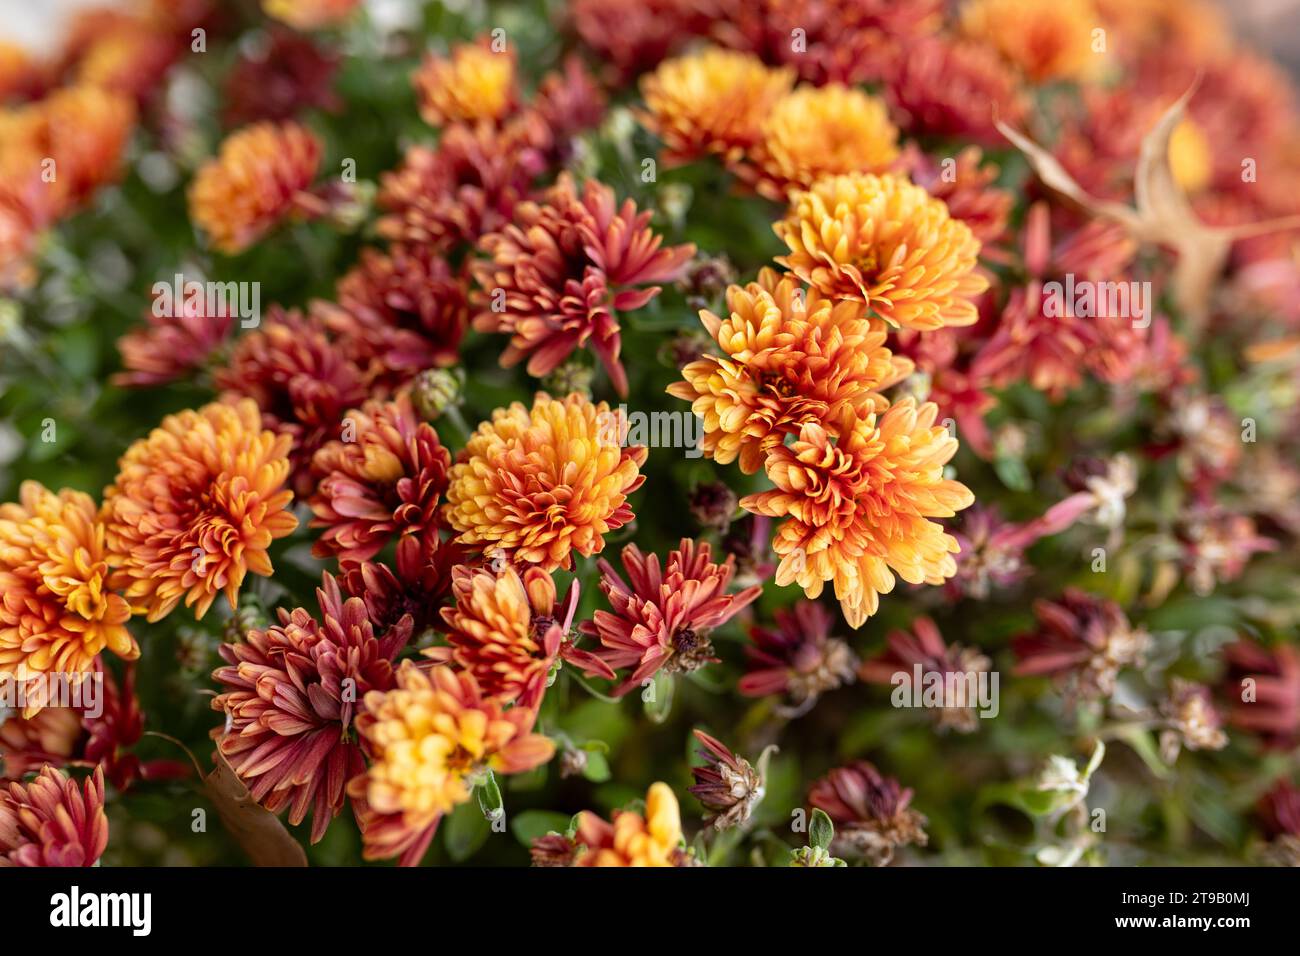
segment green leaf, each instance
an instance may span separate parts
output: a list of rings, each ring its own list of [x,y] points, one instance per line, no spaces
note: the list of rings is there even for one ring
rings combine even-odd
[[[447,818],[443,826],[444,845],[449,856],[454,862],[463,862],[471,856],[483,845],[491,831],[490,824],[479,807],[473,803],[467,802],[457,807]]]
[[[834,826],[828,815],[820,809],[814,809],[809,826],[809,836],[811,845],[824,850],[828,850],[834,837]]]
[[[529,847],[534,840],[553,832],[564,834],[569,828],[572,819],[566,814],[543,810],[530,810],[522,812],[513,818],[510,825],[511,831],[522,846]]]
[[[610,779],[611,773],[607,758],[602,752],[587,752],[587,758],[583,773],[584,777],[588,780],[595,783],[602,783]]]

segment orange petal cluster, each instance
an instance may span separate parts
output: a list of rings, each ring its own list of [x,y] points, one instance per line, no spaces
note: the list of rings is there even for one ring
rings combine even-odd
[[[1095,54],[1092,46],[1093,32],[1103,25],[1091,0],[969,0],[961,9],[961,29],[965,35],[996,50],[1031,81],[1038,83],[1069,79],[1084,80],[1092,70]]]
[[[455,45],[449,57],[429,54],[411,79],[417,93],[420,116],[429,124],[436,127],[452,122],[495,122],[503,119],[516,104],[515,55],[509,47],[498,52],[485,44],[467,43]]]

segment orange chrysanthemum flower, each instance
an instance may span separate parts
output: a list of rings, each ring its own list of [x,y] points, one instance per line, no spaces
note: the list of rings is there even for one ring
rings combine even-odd
[[[326,529],[313,546],[313,553],[319,557],[337,556],[342,564],[356,564],[375,556],[390,539],[409,534],[436,543],[440,498],[446,487],[451,458],[431,424],[419,420],[406,394],[389,403],[371,402],[347,415],[353,431],[345,441],[331,441],[316,452],[311,466],[319,481],[309,503],[315,516],[310,526]]]
[[[442,816],[469,799],[475,782],[483,773],[512,774],[528,771],[548,761],[554,753],[554,744],[546,737],[531,732],[537,713],[525,707],[506,708],[484,697],[472,675],[443,666],[424,670],[407,660],[397,672],[397,687],[387,692],[374,691],[364,696],[364,712],[357,717],[356,726],[373,759],[369,770],[350,781],[347,792],[357,801],[367,860],[399,856],[402,865],[415,865],[424,853]]]
[[[273,540],[290,534],[298,524],[290,509],[292,492],[284,488],[289,472],[290,437],[263,430],[257,405],[248,399],[234,404],[214,403],[166,417],[158,428],[129,447],[120,460],[118,477],[105,493],[104,511],[109,564],[115,569],[114,584],[124,588],[127,599],[153,622],[167,615],[181,600],[201,618],[222,591],[234,608],[240,587],[247,572],[268,576],[273,572],[267,551]]]
[[[263,11],[269,16],[300,30],[311,30],[334,26],[346,20],[359,5],[362,0],[262,0]]]
[[[909,396],[879,416],[872,414],[854,419],[849,411],[838,425],[838,439],[832,443],[833,430],[817,423],[806,424],[794,444],[774,448],[765,467],[777,489],[744,497],[741,506],[758,515],[789,518],[778,530],[772,547],[782,558],[775,577],[780,586],[797,581],[811,599],[819,596],[826,582],[833,582],[847,621],[856,628],[878,609],[878,595],[892,591],[896,574],[909,583],[939,584],[956,573],[957,541],[930,518],[949,517],[974,502],[966,486],[943,477],[944,466],[956,451],[957,442],[944,427],[935,425],[938,408],[932,402],[918,406]]]
[[[436,127],[452,122],[499,121],[510,112],[517,100],[515,77],[515,54],[510,48],[497,53],[484,43],[465,43],[454,46],[450,57],[429,54],[411,78],[417,94],[420,116],[429,124]]]
[[[106,649],[128,660],[139,656],[139,647],[125,626],[132,612],[125,599],[111,591],[105,529],[93,500],[84,493],[66,489],[56,494],[34,481],[23,482],[18,503],[0,505],[0,682],[16,681],[31,691],[22,715],[32,717],[44,707],[38,678],[55,673],[75,682],[93,670],[96,656]]]
[[[590,811],[580,813],[575,842],[581,846],[571,865],[586,867],[669,867],[683,865],[689,858],[681,846],[683,838],[678,801],[670,787],[659,781],[651,785],[646,795],[644,815],[631,810],[616,811],[609,823]]]
[[[1094,55],[1092,48],[1093,31],[1101,26],[1101,20],[1090,0],[969,0],[961,10],[961,28],[966,35],[995,49],[1009,62],[1021,70],[1028,79],[1037,83],[1086,77],[1092,69]]]
[[[737,174],[753,183],[759,194],[783,202],[792,189],[807,189],[822,176],[856,172],[882,172],[898,157],[898,129],[890,122],[884,102],[857,89],[834,83],[821,87],[804,86],[774,103],[761,127],[761,137],[752,152],[752,165],[739,165]]]
[[[462,543],[498,549],[520,563],[536,564],[548,571],[572,565],[572,551],[587,557],[604,548],[603,534],[625,525],[633,516],[626,497],[645,481],[638,471],[648,455],[645,446],[623,447],[628,423],[603,403],[595,404],[575,392],[560,402],[538,392],[531,411],[520,403],[496,411],[491,422],[483,423],[469,440],[462,461],[452,467],[446,515]]]
[[[273,124],[265,121],[231,134],[221,145],[218,156],[205,163],[196,174],[189,191],[189,210],[192,221],[206,233],[213,248],[231,256],[247,249],[300,206],[320,167],[321,143],[313,133],[296,123]]]
[[[792,68],[772,69],[750,54],[712,48],[663,62],[654,73],[643,78],[640,85],[646,108],[640,120],[665,143],[664,162],[675,165],[709,154],[735,159],[758,140],[764,122],[776,101],[790,92],[795,77]]]
[[[912,361],[894,355],[885,347],[886,323],[865,316],[862,304],[851,300],[831,301],[814,289],[805,292],[795,280],[764,268],[755,282],[743,287],[732,285],[727,292],[729,319],[701,310],[701,318],[725,357],[707,356],[683,368],[684,381],[668,386],[669,395],[693,402],[692,409],[704,419],[704,453],[720,463],[730,463],[739,456],[742,470],[751,474],[759,470],[768,451],[810,421],[838,421],[845,407],[883,412],[888,403],[877,390],[894,384],[912,372]]]
[[[568,638],[578,598],[576,582],[560,600],[550,573],[533,566],[521,572],[508,564],[498,573],[482,568],[456,567],[453,572],[454,606],[442,609],[441,615],[448,628],[449,648],[430,648],[422,653],[438,661],[450,660],[475,678],[486,697],[501,702],[536,709],[548,684],[553,667],[562,658],[611,679],[614,673],[588,653],[578,650]]]
[[[0,867],[89,867],[95,865],[106,848],[109,834],[108,821],[104,809],[104,770],[99,766],[81,787],[64,773],[48,765],[29,783],[12,782],[0,794]]]
[[[776,260],[828,297],[861,301],[891,325],[923,331],[974,324],[978,312],[971,299],[988,289],[988,280],[976,270],[980,244],[966,224],[952,217],[946,205],[916,185],[897,175],[851,174],[820,179],[808,191],[794,191],[787,217],[773,227],[791,253]]]
[[[507,368],[528,357],[528,374],[539,377],[549,374],[576,349],[590,343],[620,395],[628,393],[627,377],[619,358],[622,337],[615,312],[639,309],[660,292],[659,286],[635,287],[680,278],[696,248],[692,244],[663,248],[661,237],[648,228],[652,212],[638,212],[632,199],[618,206],[612,188],[589,179],[580,194],[567,173],[543,195],[542,203],[525,202],[516,207],[514,223],[482,239],[480,247],[490,258],[474,262],[471,268],[480,287],[473,300],[478,310],[473,325],[479,331],[509,333],[512,337],[500,361]]]

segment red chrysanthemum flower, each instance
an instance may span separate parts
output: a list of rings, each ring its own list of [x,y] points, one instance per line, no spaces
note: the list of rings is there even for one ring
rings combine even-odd
[[[440,542],[430,550],[430,541],[411,536],[404,536],[398,540],[393,563],[367,562],[345,569],[342,579],[343,589],[351,596],[363,599],[376,633],[383,634],[409,616],[412,621],[413,634],[418,638],[430,628],[440,626],[440,609],[450,600],[454,569],[471,560],[471,550],[454,541]]]
[[[755,626],[749,632],[752,643],[744,648],[749,661],[747,673],[740,678],[737,687],[741,694],[752,697],[786,695],[792,706],[791,715],[805,713],[822,694],[854,681],[857,659],[846,642],[831,635],[832,617],[822,605],[812,601],[800,600],[792,608],[775,611],[775,628]]]
[[[315,517],[310,526],[325,529],[312,548],[317,557],[337,556],[343,565],[359,563],[376,555],[392,538],[409,535],[435,543],[438,527],[438,510],[451,464],[451,454],[442,446],[432,425],[417,418],[408,396],[403,395],[391,402],[368,402],[358,411],[349,412],[344,422],[345,440],[328,442],[313,457],[312,468],[319,481],[309,503]]]
[[[219,652],[227,664],[212,673],[224,690],[212,702],[213,709],[225,714],[226,726],[213,731],[219,751],[259,803],[273,813],[289,807],[289,821],[296,825],[312,812],[311,841],[318,842],[344,805],[346,782],[366,768],[352,729],[359,702],[367,692],[388,690],[394,683],[392,660],[411,637],[410,621],[376,637],[361,598],[343,598],[336,580],[326,573],[317,592],[320,621],[302,608],[278,611],[279,623],[265,630],[250,630],[243,642],[222,645]]]
[[[338,54],[317,44],[310,38],[286,29],[273,26],[265,43],[253,49],[245,50],[227,75],[224,86],[222,116],[226,127],[236,127],[260,121],[277,122],[292,119],[306,110],[321,109],[332,112],[340,107],[341,101],[331,87],[339,64]]]
[[[125,370],[113,377],[113,383],[128,387],[151,387],[169,383],[201,372],[225,344],[234,326],[235,315],[228,309],[219,306],[209,314],[205,298],[195,296],[176,304],[169,314],[158,315],[153,309],[146,315],[145,326],[128,331],[117,343]]]
[[[261,326],[239,338],[226,366],[216,371],[215,379],[226,400],[251,397],[261,411],[263,426],[292,440],[291,456],[294,491],[304,498],[315,488],[310,466],[313,455],[326,441],[339,435],[345,412],[362,404],[368,396],[368,377],[328,336],[318,313],[305,317],[299,311],[273,306]]]
[[[474,294],[474,327],[481,331],[509,333],[512,337],[500,361],[507,368],[528,357],[528,373],[538,378],[551,372],[574,351],[590,342],[619,394],[627,395],[627,378],[619,359],[621,339],[616,312],[641,308],[660,291],[658,286],[634,288],[681,277],[695,249],[693,245],[661,248],[662,238],[648,229],[652,212],[639,213],[630,198],[617,208],[613,189],[589,179],[580,195],[568,174],[543,194],[541,203],[525,202],[516,209],[514,222],[482,240],[479,246],[489,258],[474,263],[472,269],[480,290]]]
[[[870,763],[859,760],[847,766],[834,769],[810,787],[808,797],[810,807],[824,811],[835,825],[835,836],[831,850],[837,855],[862,855],[873,865],[884,866],[890,862],[897,848],[910,844],[925,846],[929,840],[924,830],[926,818],[910,807],[913,790],[903,788],[896,779],[884,776]]]
[[[53,767],[45,766],[31,783],[12,782],[0,794],[0,866],[47,867],[87,867],[95,865],[105,850],[109,836],[107,816],[104,811],[104,782],[102,768],[97,768],[82,786]]]
[[[734,573],[734,560],[730,555],[722,565],[712,563],[709,543],[683,539],[679,548],[671,552],[662,568],[657,555],[645,555],[633,544],[622,551],[622,560],[630,585],[603,558],[597,562],[602,574],[600,585],[613,611],[597,610],[593,620],[580,626],[583,633],[598,638],[602,646],[593,653],[613,669],[634,668],[614,692],[621,696],[664,668],[670,672],[690,672],[714,660],[709,632],[727,621],[757,598],[762,588],[754,586],[732,595],[726,592]]]
[[[685,42],[704,23],[693,0],[572,0],[568,8],[573,25],[584,44],[597,54],[606,67],[611,82],[621,84],[655,66]]]
[[[1229,702],[1228,721],[1234,726],[1258,735],[1270,746],[1285,747],[1300,738],[1300,656],[1292,646],[1284,644],[1269,648],[1242,639],[1225,647],[1223,653],[1228,668],[1223,687],[1224,694]]]

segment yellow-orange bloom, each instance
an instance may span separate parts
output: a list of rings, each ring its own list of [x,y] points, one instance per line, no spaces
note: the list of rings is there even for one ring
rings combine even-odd
[[[517,99],[515,79],[515,54],[510,48],[497,53],[485,44],[467,43],[455,46],[450,57],[429,54],[411,78],[418,97],[420,116],[433,127],[453,122],[499,121],[507,115]]]
[[[756,473],[769,450],[810,421],[836,422],[845,408],[884,412],[888,403],[878,390],[896,383],[912,371],[912,361],[894,355],[884,346],[887,327],[883,321],[866,317],[863,303],[846,299],[835,302],[770,269],[761,270],[757,282],[727,290],[728,319],[701,310],[701,319],[723,352],[723,357],[708,355],[683,368],[684,381],[671,384],[667,392],[692,403],[693,411],[704,419],[704,454],[725,465],[739,457],[743,472]]]
[[[110,590],[104,524],[98,519],[96,503],[86,494],[71,490],[51,492],[35,481],[23,482],[18,503],[0,505],[0,681],[33,682],[45,674],[60,674],[70,680],[93,670],[95,657],[105,649],[129,660],[139,656],[139,647],[125,626],[132,612],[125,600]],[[24,710],[24,716],[31,717],[42,709],[42,698],[34,693]]]
[[[400,856],[405,866],[419,861],[441,817],[469,799],[475,782],[489,770],[502,775],[528,771],[551,759],[555,745],[546,737],[531,732],[536,713],[525,707],[505,708],[484,698],[472,676],[441,665],[424,670],[407,660],[397,672],[397,687],[388,691],[372,691],[364,696],[364,711],[356,720],[356,728],[368,744],[373,761],[368,771],[349,782],[348,793],[361,802],[357,812],[363,829],[366,860]]]
[[[686,854],[681,850],[682,834],[678,802],[671,788],[661,782],[651,784],[647,793],[644,816],[632,810],[616,811],[610,823],[587,810],[580,814],[576,842],[583,846],[573,861],[573,866],[596,867],[669,867],[681,865]]]
[[[290,509],[293,493],[284,487],[289,474],[291,437],[263,430],[257,404],[246,398],[234,404],[214,403],[166,417],[158,428],[129,447],[120,460],[116,482],[106,490],[104,506],[109,563],[114,569],[114,584],[123,588],[133,607],[155,622],[169,613],[181,600],[201,618],[222,591],[234,608],[240,587],[248,571],[268,577],[273,570],[267,551],[273,540],[290,534],[298,524]]]
[[[350,16],[362,0],[262,0],[263,11],[269,16],[300,30],[312,30],[337,25]]]
[[[960,483],[943,477],[944,466],[957,450],[957,440],[935,422],[939,407],[929,401],[918,407],[909,396],[878,417],[872,413],[854,420],[848,410],[833,442],[833,431],[816,423],[806,424],[794,444],[773,448],[765,469],[777,489],[744,497],[740,505],[755,514],[787,518],[774,537],[773,549],[782,558],[775,577],[781,586],[797,581],[811,599],[820,595],[826,582],[832,582],[848,623],[856,628],[878,609],[878,595],[893,590],[895,573],[909,583],[939,584],[955,574],[958,542],[930,518],[949,517],[974,502],[972,493]]]
[[[1199,125],[1189,118],[1184,118],[1173,130],[1169,143],[1169,163],[1171,172],[1176,183],[1189,194],[1198,192],[1209,185],[1214,171],[1214,157],[1208,139]]]
[[[822,87],[804,86],[775,102],[762,126],[761,135],[752,153],[753,168],[741,166],[736,171],[744,178],[753,180],[756,190],[769,198],[782,202],[793,188],[808,188],[820,177],[844,173],[884,171],[898,156],[898,130],[889,119],[884,102],[857,89],[833,82]]]
[[[1103,26],[1091,0],[969,0],[961,10],[961,28],[965,34],[992,47],[1034,82],[1085,78],[1092,69],[1095,55],[1092,49],[1093,31]]]
[[[190,219],[206,233],[212,246],[225,254],[235,254],[249,247],[297,208],[318,172],[322,145],[313,133],[292,121],[281,124],[266,122],[252,125],[229,136],[221,145],[218,156],[206,162],[196,174],[188,192]]]
[[[667,61],[640,81],[646,109],[639,119],[665,143],[664,161],[672,165],[710,154],[736,159],[759,139],[763,123],[775,102],[789,92],[795,79],[792,68],[771,68],[751,54],[711,48]]]
[[[776,260],[826,296],[861,301],[891,325],[923,331],[974,324],[978,311],[971,299],[988,289],[988,280],[975,270],[981,245],[964,222],[952,218],[945,203],[906,179],[895,175],[856,174],[823,178],[806,191],[794,191],[786,218],[773,227],[791,253]]]
[[[451,468],[447,518],[464,543],[499,550],[521,563],[536,564],[548,571],[572,565],[572,551],[587,557],[604,548],[603,534],[622,526],[634,516],[625,500],[645,479],[638,472],[648,453],[644,446],[623,447],[628,423],[604,403],[595,404],[575,392],[561,402],[539,392],[530,411],[519,402],[495,411],[491,422],[482,423],[466,445],[464,460]]]

